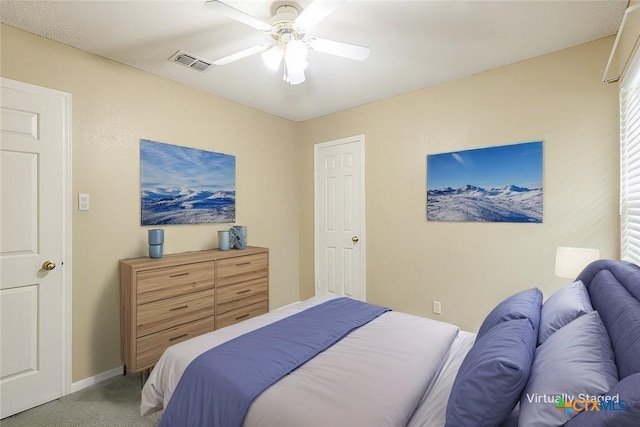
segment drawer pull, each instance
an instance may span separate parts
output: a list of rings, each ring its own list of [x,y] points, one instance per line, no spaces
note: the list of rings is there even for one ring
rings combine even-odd
[[[183,273],[179,273],[171,275],[168,277],[172,278],[184,276],[188,276],[189,274],[189,272],[185,272]]]
[[[184,333],[184,334],[169,339],[170,342],[176,340],[177,340],[184,337],[188,336],[188,333]]]
[[[235,293],[239,295],[240,294],[242,294],[247,293],[252,291],[252,289],[244,289],[246,290],[238,291]]]
[[[246,318],[250,316],[250,313],[249,313],[239,316],[236,317],[235,320],[240,320],[244,318]]]
[[[238,266],[249,265],[252,263],[249,261],[245,262],[237,263],[234,265]]]
[[[186,308],[188,308],[188,305],[182,305],[184,306],[176,307],[169,309],[169,311],[173,311],[180,310]]]

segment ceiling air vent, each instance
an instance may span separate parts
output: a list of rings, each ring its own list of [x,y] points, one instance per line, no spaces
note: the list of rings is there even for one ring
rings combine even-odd
[[[179,50],[168,59],[173,62],[198,71],[203,72],[209,69],[212,65],[212,61],[205,60],[196,56],[196,55]]]

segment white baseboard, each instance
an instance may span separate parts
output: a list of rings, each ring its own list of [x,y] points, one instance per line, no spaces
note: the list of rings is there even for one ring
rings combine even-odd
[[[123,367],[118,367],[111,370],[103,372],[97,375],[75,382],[71,384],[70,394],[97,384],[103,381],[114,377],[123,374]]]
[[[299,299],[298,301],[293,302],[277,308],[271,311],[276,311],[289,307],[298,303],[300,303]]]

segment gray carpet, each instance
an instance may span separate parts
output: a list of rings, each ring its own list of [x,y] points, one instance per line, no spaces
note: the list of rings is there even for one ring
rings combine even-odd
[[[143,417],[139,414],[141,383],[139,374],[129,374],[125,376],[118,376],[104,381],[94,386],[82,390],[0,421],[1,427],[82,427],[86,426],[97,427],[156,427],[159,422],[161,413],[157,413]]]

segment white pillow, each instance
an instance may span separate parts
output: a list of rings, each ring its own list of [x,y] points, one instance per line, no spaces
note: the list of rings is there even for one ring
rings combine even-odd
[[[592,312],[593,310],[586,287],[582,281],[576,281],[564,287],[552,294],[542,306],[540,323],[538,335],[538,345],[541,344],[555,332],[582,315]]]

